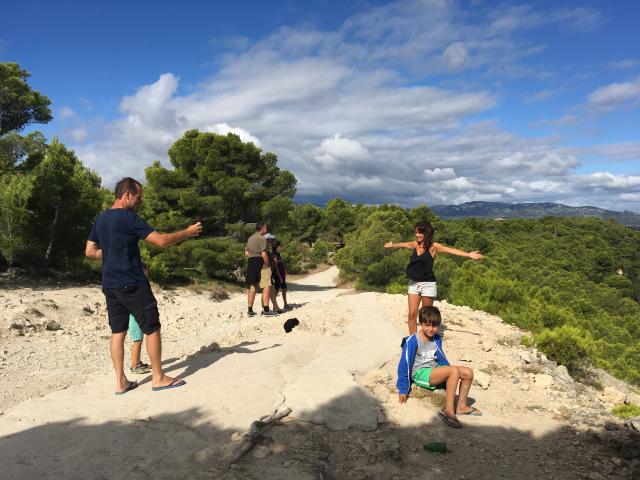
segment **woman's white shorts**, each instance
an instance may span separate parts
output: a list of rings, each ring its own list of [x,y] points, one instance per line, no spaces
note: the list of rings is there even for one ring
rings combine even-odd
[[[436,282],[416,282],[409,279],[409,283],[408,292],[410,294],[419,295],[423,297],[427,297],[436,298],[437,292]]]

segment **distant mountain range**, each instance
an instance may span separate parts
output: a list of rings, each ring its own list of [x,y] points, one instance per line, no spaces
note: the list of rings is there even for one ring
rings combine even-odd
[[[628,211],[620,212],[607,210],[589,206],[574,207],[553,203],[508,203],[475,201],[456,205],[438,205],[429,207],[434,214],[446,219],[467,218],[492,218],[497,219],[518,218],[533,219],[547,216],[566,217],[583,217],[590,216],[608,220],[613,220],[631,228],[640,229],[640,214]]]

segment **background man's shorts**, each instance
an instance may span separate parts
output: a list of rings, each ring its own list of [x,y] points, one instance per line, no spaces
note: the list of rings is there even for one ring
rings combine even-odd
[[[261,270],[263,266],[264,262],[262,257],[249,257],[248,262],[246,277],[246,286],[248,287],[260,284],[261,278]]]
[[[408,292],[410,294],[419,295],[423,297],[427,297],[436,298],[437,294],[436,282],[416,282],[409,279],[409,283]]]
[[[129,315],[128,335],[133,342],[139,341],[143,341],[143,334],[138,324],[133,315]]]
[[[147,335],[155,332],[160,328],[159,313],[156,300],[149,284],[144,285],[138,285],[116,288],[103,289],[106,300],[109,324],[113,333],[121,333],[128,330],[130,314],[134,316],[142,332]]]
[[[261,270],[260,281],[260,285],[259,283],[260,288],[266,288],[271,286],[272,284],[272,280],[271,276],[272,276],[271,270],[267,267],[263,267]]]
[[[434,367],[432,368],[420,368],[412,374],[412,379],[414,383],[420,387],[431,390],[436,390],[437,386],[431,385],[429,381],[431,373]]]

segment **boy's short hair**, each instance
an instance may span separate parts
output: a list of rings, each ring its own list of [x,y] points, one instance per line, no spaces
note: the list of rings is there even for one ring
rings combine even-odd
[[[433,306],[425,306],[420,309],[418,317],[419,319],[419,323],[422,324],[431,325],[436,327],[440,326],[441,322],[441,314],[438,308]]]

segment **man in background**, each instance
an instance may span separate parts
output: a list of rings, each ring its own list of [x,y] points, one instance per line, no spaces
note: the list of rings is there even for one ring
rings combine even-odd
[[[269,304],[271,296],[271,276],[270,259],[267,249],[267,240],[264,236],[268,234],[268,225],[265,223],[256,223],[256,232],[250,236],[246,243],[245,254],[248,258],[246,278],[248,301],[248,309],[247,313],[249,317],[254,316],[253,306],[255,299],[257,287],[262,288],[262,304],[263,310],[261,314],[267,316],[273,316],[278,314],[269,310]]]
[[[147,279],[144,274],[138,243],[141,239],[153,245],[163,248],[177,243],[185,239],[198,236],[203,229],[199,221],[185,229],[174,233],[158,233],[134,212],[142,201],[142,187],[139,182],[126,176],[115,185],[115,199],[111,208],[101,213],[96,220],[89,235],[86,245],[85,253],[87,257],[103,261],[102,289],[106,299],[109,323],[112,331],[110,343],[110,351],[116,377],[116,394],[121,395],[137,387],[137,382],[130,382],[124,374],[124,342],[127,334],[130,313],[134,316],[141,330],[146,336],[146,345],[152,371],[152,390],[156,391],[183,386],[184,380],[167,376],[163,372],[161,364],[161,340],[159,314],[157,303]]]

